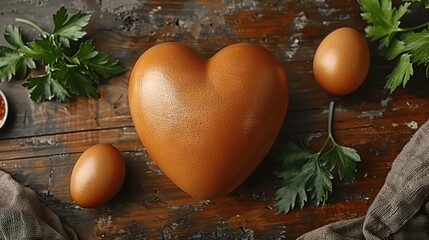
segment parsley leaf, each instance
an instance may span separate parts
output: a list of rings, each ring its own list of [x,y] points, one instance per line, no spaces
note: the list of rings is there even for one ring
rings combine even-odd
[[[30,97],[35,101],[41,101],[46,100],[57,99],[61,101],[65,101],[70,95],[61,83],[54,79],[48,74],[44,75],[33,77],[28,78],[24,81],[23,86],[27,87],[30,91]]]
[[[319,162],[319,154],[304,146],[302,142],[296,143],[292,141],[288,141],[283,147],[283,151],[279,156],[277,160],[282,161],[282,165],[280,169],[274,173],[277,177],[282,178],[281,186],[276,193],[277,211],[286,213],[293,209],[297,203],[300,208],[304,206],[308,199],[307,192],[310,194],[310,199],[314,200],[317,205],[325,202],[329,194],[332,190],[332,185],[331,181],[332,177],[331,173],[323,166]]]
[[[363,12],[361,15],[369,24],[365,30],[368,37],[373,41],[380,40],[380,48],[388,47],[395,34],[400,30],[400,20],[406,12],[411,3],[405,3],[397,9],[392,7],[392,3],[391,0],[358,0],[359,3]]]
[[[78,67],[72,67],[60,66],[58,70],[55,73],[55,78],[60,79],[64,82],[63,84],[68,90],[69,88],[71,93],[86,97],[99,97],[96,89],[97,87],[96,85],[87,74],[86,70],[83,70]]]
[[[321,203],[326,203],[324,202],[328,199],[329,193],[333,192],[332,191],[332,184],[331,179],[333,179],[333,177],[330,171],[325,167],[315,163],[314,166],[314,172],[307,185],[307,191],[310,192],[311,199],[315,199],[317,206]]]
[[[406,52],[405,46],[405,42],[397,39],[393,39],[390,45],[386,48],[380,49],[380,53],[388,60],[392,60],[394,59],[403,53]]]
[[[18,79],[24,78],[27,73],[27,68],[35,68],[35,64],[32,59],[24,56],[17,51],[8,47],[0,46],[0,82],[10,81],[14,75]]]
[[[340,179],[345,181],[346,183],[350,183],[354,180],[354,176],[356,172],[356,162],[360,162],[360,157],[356,150],[352,148],[341,146],[335,143],[333,147],[327,152],[323,155],[324,165],[330,170],[337,168]]]
[[[91,41],[81,41],[86,34],[84,27],[88,25],[91,16],[85,13],[79,12],[70,16],[65,8],[61,7],[53,16],[53,30],[51,34],[42,29],[36,24],[25,19],[17,18],[16,21],[31,26],[40,32],[40,38],[24,43],[22,37],[21,30],[17,27],[9,25],[5,27],[5,32],[4,36],[7,42],[16,49],[0,46],[0,82],[11,80],[14,75],[15,78],[22,79],[27,75],[28,68],[36,68],[35,61],[39,61],[44,67],[45,73],[39,76],[31,76],[23,82],[23,86],[28,88],[32,100],[37,101],[46,101],[50,100],[67,101],[70,96],[74,94],[86,97],[99,97],[97,90],[100,79],[107,79],[124,71],[117,60],[111,59],[109,54],[105,52],[100,52],[96,50]]]
[[[6,47],[0,46],[0,81],[2,82],[10,80],[15,72],[17,67],[16,67],[19,63],[22,57],[21,56],[18,52],[12,49]]]
[[[307,183],[314,173],[316,157],[314,153],[307,151],[309,149],[301,149],[301,146],[297,145],[293,142],[288,142],[285,147],[284,155],[282,157],[283,161],[282,166],[278,171],[273,173],[278,177],[282,178],[282,187],[279,188],[276,193],[277,211],[287,213],[295,207],[297,201],[299,206],[301,209],[307,201],[306,187]]]
[[[18,50],[26,56],[31,58],[35,60],[40,60],[45,64],[49,65],[50,64],[54,64],[62,54],[62,50],[52,43],[48,38],[45,37],[41,39],[37,39],[29,43],[28,42],[28,46],[24,46]]]
[[[288,140],[277,154],[277,160],[282,162],[281,168],[273,173],[281,179],[281,185],[276,192],[275,196],[277,212],[289,213],[297,204],[301,209],[309,199],[314,200],[317,205],[325,202],[332,191],[332,182],[333,176],[331,172],[337,168],[341,180],[350,183],[354,180],[354,176],[356,172],[356,163],[360,161],[360,157],[356,150],[349,147],[339,145],[334,139],[332,131],[332,124],[334,108],[334,103],[332,100],[329,105],[328,126],[328,137],[320,150],[316,152],[304,146],[302,142],[296,143]],[[327,150],[328,142],[332,144],[331,149]]]
[[[30,58],[27,57],[20,53],[16,50],[5,46],[0,46],[0,82],[10,81],[14,75],[18,79],[24,78],[27,73],[28,68],[32,69],[36,68],[35,62]],[[24,43],[22,37],[21,30],[17,27],[10,25],[6,25],[4,33],[4,37],[8,43],[17,48],[24,46]]]
[[[92,69],[91,74],[94,79],[102,78],[103,79],[107,79],[114,75],[120,74],[123,70],[118,64],[118,61],[109,59],[109,55],[105,52],[100,52],[96,51],[94,47],[89,40],[80,45],[79,50],[74,56],[75,60],[79,60],[79,64],[86,69]]]
[[[399,85],[400,87],[401,83],[404,88],[405,86],[410,79],[414,72],[413,67],[413,65],[410,60],[411,56],[410,54],[402,54],[396,66],[393,70],[387,77],[386,87],[391,90],[391,94]]]
[[[54,27],[53,31],[53,35],[57,35],[60,37],[60,41],[64,46],[69,47],[70,45],[69,40],[77,41],[81,38],[87,34],[83,29],[89,23],[91,16],[85,13],[79,12],[73,15],[69,19],[67,11],[65,7],[61,7],[53,16]]]
[[[399,85],[405,87],[413,74],[413,65],[416,64],[426,66],[426,75],[429,79],[429,21],[420,25],[408,28],[403,28],[400,26],[402,18],[412,3],[416,2],[420,2],[424,4],[426,8],[429,8],[429,0],[412,0],[402,3],[398,8],[392,7],[392,0],[358,0],[362,11],[362,17],[368,24],[365,30],[368,38],[372,41],[378,42],[379,46],[379,52],[388,60],[393,60],[397,59],[397,63],[393,70],[386,78],[386,87],[392,93]]]
[[[411,55],[412,53],[411,58],[412,62],[417,63],[429,63],[429,32],[426,28],[420,32],[411,32],[407,33],[402,36],[402,40],[405,44],[405,48]]]
[[[17,48],[23,47],[25,45],[23,40],[21,31],[18,27],[10,25],[7,25],[5,28],[4,37],[8,43]]]
[[[326,168],[320,164],[320,153],[314,151],[304,146],[302,142],[295,143],[294,141],[289,141],[282,147],[282,151],[277,160],[282,162],[282,165],[280,169],[274,173],[277,177],[282,178],[281,186],[276,193],[277,211],[286,213],[293,209],[297,203],[300,208],[304,206],[308,199],[307,192],[309,193],[311,200],[314,200],[317,205],[326,201],[330,192],[332,191],[332,182],[331,184],[332,175]]]

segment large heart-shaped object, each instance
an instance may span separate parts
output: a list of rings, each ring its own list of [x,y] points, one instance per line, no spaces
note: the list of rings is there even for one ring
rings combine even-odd
[[[192,49],[182,44],[169,42],[156,45],[144,52],[135,64],[130,77],[128,95],[131,115],[139,137],[149,154],[164,174],[180,188],[191,196],[208,199],[228,194],[241,184],[259,164],[272,146],[284,120],[288,102],[288,94],[287,77],[281,65],[271,53],[262,47],[251,44],[240,43],[229,45],[209,59],[202,58]]]

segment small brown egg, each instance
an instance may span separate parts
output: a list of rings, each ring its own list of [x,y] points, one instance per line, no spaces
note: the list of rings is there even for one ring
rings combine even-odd
[[[121,153],[118,149],[111,145],[107,144],[96,144],[85,150],[76,162],[71,174],[70,183],[70,193],[73,200],[79,206],[86,208],[91,208],[100,206],[108,202],[120,189],[124,181],[126,171],[125,162]]]
[[[334,95],[346,95],[357,89],[364,81],[367,75],[369,69],[370,57],[369,48],[366,40],[362,34],[353,28],[348,27],[344,27],[335,30],[326,36],[317,48],[313,61],[313,71],[316,82],[326,91]]]

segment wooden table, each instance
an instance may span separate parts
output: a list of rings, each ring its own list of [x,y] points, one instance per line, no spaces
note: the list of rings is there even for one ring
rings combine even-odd
[[[16,180],[36,191],[43,202],[84,239],[293,239],[306,232],[331,222],[363,216],[381,187],[395,157],[417,129],[429,116],[428,81],[419,67],[406,89],[399,89],[392,94],[384,89],[385,77],[392,69],[392,63],[384,61],[377,53],[376,46],[371,45],[371,66],[367,80],[359,90],[347,96],[335,98],[336,108],[334,123],[335,134],[339,143],[356,148],[362,157],[355,183],[347,186],[335,180],[333,192],[328,202],[322,207],[307,205],[286,215],[275,213],[274,193],[280,182],[271,172],[280,166],[271,159],[265,159],[248,180],[229,196],[211,200],[202,200],[189,197],[168,180],[151,160],[138,138],[131,120],[127,98],[127,88],[130,71],[137,57],[156,42],[176,41],[188,44],[207,57],[230,43],[241,41],[259,44],[267,48],[279,58],[288,74],[290,89],[290,101],[287,118],[278,140],[282,143],[288,136],[300,136],[313,148],[320,147],[326,135],[327,109],[331,97],[318,87],[312,75],[312,57],[317,46],[326,34],[339,27],[350,26],[363,32],[365,25],[360,16],[360,11],[356,1],[304,1],[300,0],[272,1],[171,1],[105,0],[39,1],[29,0],[19,1],[8,0],[0,2],[0,25],[14,24],[14,17],[24,17],[39,22],[43,27],[50,29],[51,14],[64,4],[72,13],[81,10],[92,14],[92,19],[86,30],[98,49],[108,51],[125,66],[126,72],[101,85],[99,99],[73,98],[67,103],[48,102],[38,103],[29,100],[28,93],[20,80],[0,84],[8,98],[11,110],[6,126],[0,130],[0,168],[11,173]],[[108,205],[95,209],[82,209],[73,204],[69,192],[69,178],[74,162],[85,149],[96,143],[112,143],[120,149],[125,157],[127,166],[127,177],[122,190]],[[24,32],[31,36],[37,34],[24,27]],[[422,15],[416,14],[412,21],[418,21]],[[0,45],[7,43],[1,38]]]

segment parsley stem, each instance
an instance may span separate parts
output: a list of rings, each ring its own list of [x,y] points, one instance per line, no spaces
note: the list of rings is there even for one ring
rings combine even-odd
[[[429,22],[427,22],[413,27],[407,28],[400,28],[399,27],[398,32],[405,32],[412,31],[423,28],[429,25]]]
[[[44,36],[48,34],[48,33],[43,30],[43,29],[33,22],[26,19],[18,18],[16,18],[15,21],[18,22],[26,24],[31,26],[38,31]]]
[[[331,139],[333,135],[332,132],[332,127],[334,108],[335,102],[332,100],[331,99],[329,106],[328,124],[328,135]]]
[[[332,125],[334,109],[334,103],[336,103],[332,100],[331,100],[329,105],[328,120],[328,136],[319,151],[318,154],[319,155],[323,153],[329,142],[330,140],[333,144],[337,144],[336,143],[333,137],[332,129]]]

